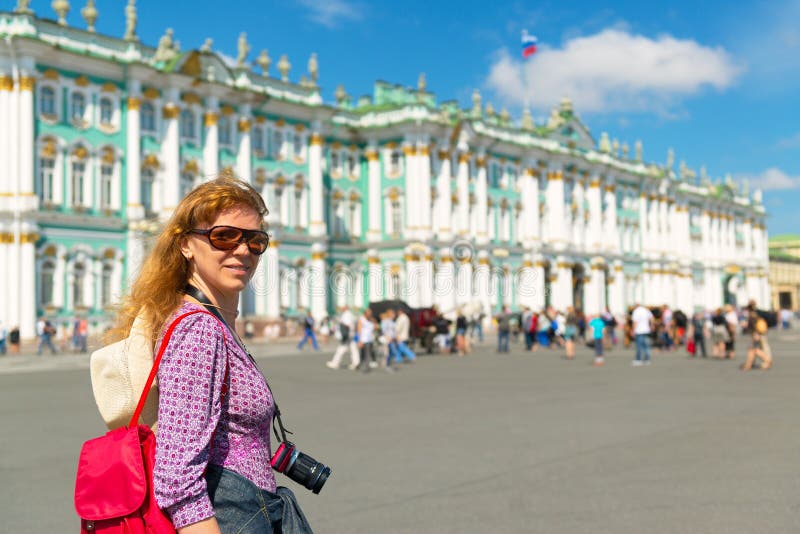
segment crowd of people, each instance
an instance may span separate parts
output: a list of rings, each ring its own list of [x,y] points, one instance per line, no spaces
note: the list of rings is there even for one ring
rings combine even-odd
[[[507,308],[489,318],[480,312],[469,313],[464,307],[448,315],[438,313],[419,337],[419,346],[440,354],[456,354],[462,357],[470,353],[474,344],[484,342],[484,327],[492,325],[497,333],[497,353],[508,353],[512,343],[519,344],[521,339],[525,351],[535,352],[540,348],[563,349],[563,357],[568,360],[575,359],[576,344],[585,344],[594,350],[593,366],[604,366],[606,352],[621,343],[624,347],[635,347],[635,355],[631,363],[635,367],[651,365],[651,350],[662,352],[686,350],[689,358],[735,359],[737,344],[746,344],[747,351],[742,370],[771,368],[773,359],[767,337],[768,327],[753,301],[739,311],[730,305],[709,312],[697,312],[689,316],[681,310],[673,310],[668,306],[648,307],[638,304],[630,308],[621,323],[607,308],[603,314],[588,316],[580,309],[569,307],[563,312],[549,306],[539,312],[523,307],[520,312],[512,312]],[[343,366],[343,358],[349,354],[349,369],[367,371],[379,366],[391,372],[400,361],[413,362],[417,356],[410,347],[409,316],[400,308],[387,310],[376,317],[368,307],[360,315],[345,307],[337,318],[323,320],[325,332],[333,333],[339,344],[326,364],[329,368],[338,369]],[[306,340],[310,339],[314,347],[318,348],[312,319],[304,317],[304,336],[297,348],[302,348]],[[786,329],[791,318],[780,322]]]

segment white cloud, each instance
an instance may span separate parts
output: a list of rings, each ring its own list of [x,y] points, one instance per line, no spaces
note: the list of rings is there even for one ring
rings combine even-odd
[[[651,111],[667,114],[678,99],[697,93],[708,86],[721,91],[731,86],[742,69],[722,47],[705,47],[695,41],[663,35],[653,39],[614,28],[589,36],[573,38],[565,42],[562,48],[548,48],[542,45],[539,52],[526,62],[511,56],[506,49],[500,50],[485,83],[509,104],[521,105],[528,101],[537,108],[549,108],[565,96],[572,98],[578,111],[588,112]],[[527,90],[522,80],[527,80]]]
[[[780,148],[800,148],[800,131],[798,133],[792,136],[779,140],[777,146]]]
[[[362,10],[347,0],[299,0],[299,3],[308,10],[310,19],[315,22],[329,28],[334,28],[338,26],[340,22],[350,20],[358,20],[362,18]]]
[[[800,188],[800,176],[790,176],[778,168],[773,167],[766,170],[756,177],[751,179],[751,185],[760,188],[765,191],[772,190],[784,190]]]

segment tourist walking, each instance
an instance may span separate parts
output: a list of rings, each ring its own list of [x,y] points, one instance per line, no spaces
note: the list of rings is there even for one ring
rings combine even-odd
[[[365,373],[378,366],[374,349],[375,331],[376,326],[370,308],[366,307],[363,314],[358,320],[356,328],[358,339],[357,343],[360,353],[360,361],[359,365]]]
[[[735,343],[738,331],[739,323],[739,318],[737,313],[733,306],[729,304],[725,304],[725,319],[729,334],[729,338],[725,345],[725,357],[729,359],[735,359]]]
[[[18,326],[14,326],[9,332],[8,337],[8,341],[11,354],[18,354],[20,350],[20,331]]]
[[[501,353],[505,353],[509,352],[510,324],[509,312],[508,308],[504,308],[496,317],[498,328],[498,345],[497,352]]]
[[[408,342],[410,338],[410,319],[403,309],[398,308],[396,311],[396,317],[395,324],[397,340],[397,347],[399,356],[406,362],[411,363],[415,361],[416,355],[408,346]]]
[[[457,313],[456,324],[456,346],[459,357],[460,356],[464,357],[467,351],[466,343],[467,321],[462,309],[459,309]]]
[[[649,365],[650,361],[649,338],[652,330],[652,326],[654,318],[652,312],[647,308],[639,304],[635,308],[632,314],[633,329],[635,338],[636,354],[635,359],[632,363],[633,366]]]
[[[604,365],[604,343],[605,331],[607,324],[601,315],[597,315],[591,319],[588,326],[592,331],[594,353],[595,355],[593,363],[594,366],[600,366]]]
[[[577,321],[578,323],[578,316],[574,309],[571,306],[567,308],[567,314],[565,320],[564,341],[565,339],[565,355],[568,360],[574,359],[575,355],[575,340],[578,330]]]
[[[46,347],[50,349],[52,354],[55,355],[57,351],[52,342],[52,337],[55,331],[53,325],[42,316],[36,324],[36,331],[40,341],[37,350],[37,355],[41,356],[44,348]]]
[[[296,347],[300,350],[303,349],[307,340],[310,340],[315,351],[319,351],[319,348],[314,331],[314,327],[315,321],[310,312],[306,312],[301,320],[304,328],[304,333],[303,337]]]
[[[338,369],[344,355],[349,351],[351,360],[349,368],[353,370],[357,368],[360,361],[359,350],[357,344],[354,339],[356,318],[346,305],[340,315],[338,323],[338,330],[339,344],[331,360],[325,363],[329,368]]]
[[[751,345],[747,353],[745,363],[739,368],[745,371],[749,371],[753,368],[756,358],[760,359],[761,363],[759,367],[762,370],[766,370],[772,367],[773,362],[771,352],[767,340],[768,325],[765,319],[759,316],[755,306],[748,306],[748,313],[746,331],[751,335]]]
[[[397,346],[395,322],[395,311],[390,309],[384,312],[380,325],[381,333],[381,341],[385,346],[385,352],[383,360],[383,364],[387,370],[392,370],[392,362],[399,359],[397,353]]]
[[[715,358],[724,359],[726,354],[726,345],[729,341],[730,337],[730,331],[725,317],[721,308],[718,308],[712,316],[711,318],[712,328],[712,343],[713,345],[712,354]]]
[[[704,314],[701,312],[694,313],[694,315],[689,326],[689,332],[687,337],[693,341],[694,345],[694,352],[690,355],[693,357],[702,351],[702,357],[707,358],[705,342],[706,333],[705,320]]]

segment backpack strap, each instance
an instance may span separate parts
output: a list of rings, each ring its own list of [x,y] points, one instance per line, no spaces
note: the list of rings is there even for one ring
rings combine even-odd
[[[202,313],[213,316],[211,313],[201,310],[194,310],[181,315],[172,322],[166,332],[163,338],[157,354],[154,360],[152,368],[144,387],[135,411],[127,427],[132,428],[138,425],[138,421],[147,399],[148,394],[155,378],[163,355],[174,330],[183,319],[191,315],[198,313]],[[226,368],[226,376],[227,374],[227,366]]]

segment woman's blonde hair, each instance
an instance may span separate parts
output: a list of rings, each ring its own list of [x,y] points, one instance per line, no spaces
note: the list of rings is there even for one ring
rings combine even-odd
[[[189,193],[180,203],[158,237],[152,250],[142,265],[140,273],[133,283],[127,296],[123,298],[118,308],[116,322],[109,334],[110,340],[123,339],[129,335],[134,320],[139,316],[144,322],[145,330],[152,342],[156,341],[165,322],[180,304],[190,275],[189,262],[183,255],[180,248],[182,239],[186,236],[188,231],[196,228],[200,225],[210,225],[223,211],[242,206],[252,208],[263,218],[268,212],[263,199],[257,190],[247,183],[226,173],[219,177],[200,185]]]

